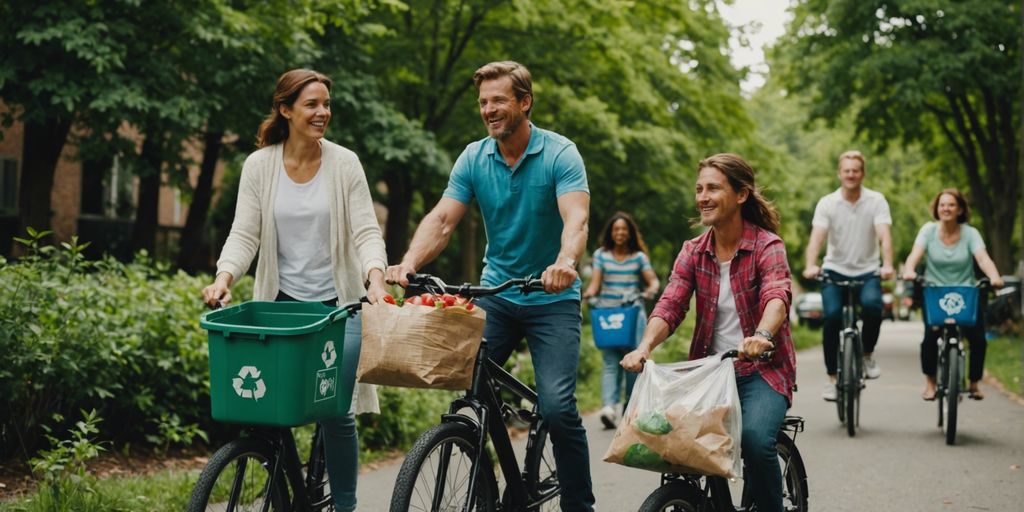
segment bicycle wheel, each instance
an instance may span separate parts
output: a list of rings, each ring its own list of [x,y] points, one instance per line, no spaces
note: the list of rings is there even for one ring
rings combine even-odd
[[[947,395],[947,391],[946,387],[948,380],[948,362],[946,359],[947,355],[945,351],[946,343],[944,338],[943,342],[939,349],[939,359],[936,378],[936,400],[938,408],[938,419],[937,424],[940,429],[944,427],[945,412],[944,408]]]
[[[638,512],[697,512],[703,497],[700,491],[685,481],[675,481],[665,485],[663,485],[650,494],[640,507]]]
[[[305,483],[310,503],[311,510],[319,512],[333,512],[335,509],[333,497],[329,491],[329,483],[326,471],[326,446],[322,427],[318,423],[311,443],[310,458],[305,465],[306,472]]]
[[[808,508],[808,491],[806,470],[801,456],[793,440],[784,433],[780,431],[777,435],[777,448],[779,462],[783,477],[783,510],[789,512],[806,512]],[[756,510],[753,506],[753,496],[745,481],[742,493],[742,510]]]
[[[555,512],[560,510],[560,485],[558,480],[554,458],[546,423],[542,421],[537,425],[535,433],[532,437],[525,456],[524,469],[526,473],[525,482],[530,492],[539,499],[551,496],[537,510],[541,512]]]
[[[285,512],[288,499],[287,487],[282,472],[271,478],[276,455],[270,443],[256,438],[239,438],[228,443],[215,452],[200,475],[187,508],[188,512],[216,511],[221,512],[243,512],[268,510]]]
[[[956,436],[958,405],[960,400],[960,396],[963,371],[962,364],[962,360],[959,349],[955,344],[949,348],[947,360],[949,369],[947,392],[947,398],[948,402],[947,406],[946,443],[948,445],[954,445]]]
[[[853,335],[843,338],[842,379],[841,385],[843,389],[847,434],[851,437],[855,436],[859,420],[858,415],[859,411],[860,377],[858,370],[856,344],[856,339]]]
[[[454,510],[462,510],[466,503],[473,463],[477,452],[477,436],[469,426],[459,423],[442,423],[431,428],[419,437],[403,463],[396,481],[390,508],[391,512]],[[478,472],[476,484],[476,498],[471,511],[496,511],[497,487],[489,459],[485,456],[483,465]]]

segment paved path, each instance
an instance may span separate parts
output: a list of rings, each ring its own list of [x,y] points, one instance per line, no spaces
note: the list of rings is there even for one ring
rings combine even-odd
[[[959,511],[1024,511],[1024,407],[1011,402],[990,387],[983,387],[987,399],[962,403],[956,446],[946,446],[943,433],[936,427],[936,404],[919,399],[924,380],[919,371],[918,348],[922,330],[920,322],[884,323],[877,355],[883,370],[881,379],[870,381],[862,397],[861,426],[856,438],[849,438],[837,419],[835,405],[821,400],[820,393],[825,381],[821,350],[809,350],[798,354],[798,391],[790,413],[805,416],[808,429],[796,439],[809,473],[811,510],[835,512],[872,510],[908,512]],[[659,482],[656,474],[601,462],[614,432],[603,430],[595,414],[584,418],[589,435],[595,492],[600,511],[634,511]],[[398,463],[361,475],[359,485],[360,511],[387,511],[392,487],[399,467]]]

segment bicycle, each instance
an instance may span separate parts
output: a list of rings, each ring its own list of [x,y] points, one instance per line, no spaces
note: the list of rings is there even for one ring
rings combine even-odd
[[[834,284],[844,291],[842,314],[844,324],[840,334],[836,388],[837,392],[836,404],[840,422],[845,425],[849,437],[854,437],[859,426],[860,398],[861,391],[865,386],[862,339],[857,320],[860,316],[857,290],[864,285],[866,281],[854,279],[838,280],[823,272],[817,277],[818,282]]]
[[[990,280],[986,278],[981,279],[973,286],[949,286],[927,285],[923,277],[919,276],[912,283],[924,286],[926,328],[938,328],[941,332],[938,342],[938,359],[936,373],[936,389],[935,400],[938,405],[938,427],[945,430],[945,438],[947,446],[955,444],[957,429],[958,407],[966,390],[966,358],[964,350],[962,327],[969,327],[976,324],[977,316],[981,314],[979,295],[990,287]],[[1011,288],[1006,293],[1011,293],[1016,290]]]
[[[423,433],[417,440],[400,468],[390,506],[391,512],[405,512],[410,510],[449,511],[483,511],[558,510],[561,491],[545,423],[538,412],[538,397],[536,392],[486,356],[487,342],[483,340],[476,358],[471,387],[460,397],[452,401],[447,414],[442,415],[441,422]],[[471,298],[493,295],[516,286],[524,293],[544,290],[539,279],[511,279],[497,286],[448,285],[434,275],[410,275],[406,295],[425,292],[434,294],[449,293]],[[523,467],[519,466],[505,423],[514,420],[528,424],[527,444]],[[494,453],[505,481],[504,491],[499,495],[498,484],[487,449],[488,438],[492,442]]]
[[[305,464],[301,462],[292,429],[284,427],[246,426],[239,436],[219,448],[208,461],[195,485],[186,511],[190,512],[275,511],[331,512],[335,509],[326,476],[326,455],[322,428],[318,421],[313,434],[309,456]],[[332,316],[345,312],[350,316],[361,310],[361,301],[339,307]]]
[[[661,477],[661,486],[649,495],[640,507],[639,512],[693,512],[704,511],[727,512],[756,512],[750,487],[744,485],[741,496],[741,505],[735,508],[728,480],[724,477],[695,474],[682,474],[664,473]],[[808,490],[806,469],[795,442],[797,434],[804,431],[804,418],[797,416],[786,416],[777,434],[776,446],[783,474],[783,505],[786,512],[806,512],[808,508]],[[729,357],[737,357],[737,350],[731,350],[722,355],[723,359]]]

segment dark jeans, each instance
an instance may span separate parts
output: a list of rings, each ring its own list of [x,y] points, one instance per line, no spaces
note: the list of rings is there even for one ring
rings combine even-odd
[[[964,337],[969,343],[969,381],[978,381],[982,378],[987,344],[983,325],[979,323],[973,327],[962,327],[961,331]],[[924,338],[921,344],[920,357],[922,373],[935,378],[938,362],[938,341],[941,336],[941,330],[937,328],[931,328],[926,325]]]
[[[325,440],[326,464],[333,499],[338,512],[350,512],[356,509],[356,490],[359,462],[359,447],[353,403],[347,415],[326,419],[320,421]],[[354,382],[361,345],[361,317],[357,315],[346,320],[344,348],[342,354],[340,382]],[[297,300],[280,291],[276,301],[295,301]],[[337,298],[321,302],[325,305],[333,307],[337,306]]]
[[[750,375],[737,378],[738,391],[740,399],[742,420],[741,451],[745,467],[744,479],[747,485],[751,486],[753,499],[759,512],[782,512],[782,490],[783,482],[776,444],[777,433],[784,420],[788,405],[785,397],[770,387],[758,372]]]
[[[581,313],[579,301],[571,300],[533,306],[521,306],[497,297],[484,297],[475,302],[488,313],[484,334],[488,346],[488,357],[503,365],[525,336],[532,359],[539,401],[539,412],[548,424],[558,476],[562,487],[561,506],[562,511],[592,511],[595,500],[592,489],[587,438],[577,406],[575,394],[580,351]]]
[[[866,281],[859,291],[859,302],[861,306],[861,337],[864,354],[872,354],[878,340],[882,318],[883,307],[880,277],[873,272],[855,276],[846,276],[830,270],[825,270],[826,273],[836,280],[856,279]],[[823,349],[827,374],[837,375],[838,349],[843,322],[842,308],[844,303],[845,293],[844,289],[830,283],[824,283],[821,291],[825,318],[823,328]]]

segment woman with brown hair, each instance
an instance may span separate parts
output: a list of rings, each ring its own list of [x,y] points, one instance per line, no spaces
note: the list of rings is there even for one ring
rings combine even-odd
[[[215,282],[203,289],[203,301],[211,305],[231,301],[230,285],[244,274],[259,253],[252,299],[264,301],[310,301],[333,305],[357,301],[364,295],[374,304],[385,296],[383,277],[386,261],[385,247],[362,166],[353,152],[323,138],[331,117],[330,100],[331,79],[317,72],[303,68],[285,72],[278,80],[270,113],[259,129],[256,140],[260,149],[250,155],[244,163],[233,224],[218,261]],[[354,414],[364,412],[380,412],[374,387],[360,384],[355,387],[351,410],[346,415],[321,421],[325,433],[327,467],[337,511],[355,511],[358,467],[358,445]],[[347,321],[339,387],[353,386],[361,339],[361,321],[357,315]]]
[[[631,345],[627,346],[600,349],[604,364],[602,372],[602,406],[600,418],[604,426],[609,429],[615,428],[620,415],[619,404],[628,402],[636,377],[635,373],[626,371],[617,363],[640,342],[646,322],[642,303],[624,304],[625,300],[634,297],[636,301],[654,299],[660,287],[660,282],[651,265],[646,245],[633,218],[625,212],[616,212],[608,221],[602,231],[600,248],[595,251],[592,260],[593,271],[590,283],[583,295],[583,299],[594,299],[591,307],[600,308],[631,306],[636,308],[636,325]]]
[[[905,264],[904,280],[914,280],[917,275],[915,269],[923,256],[927,256],[924,278],[927,283],[934,285],[974,285],[974,261],[996,288],[1002,287],[1004,283],[994,263],[987,252],[984,242],[978,230],[967,223],[969,219],[969,206],[963,195],[956,188],[947,188],[938,193],[931,203],[931,213],[936,222],[927,222],[920,230]],[[969,381],[969,397],[978,400],[985,398],[978,385],[982,376],[987,345],[984,332],[983,317],[979,311],[977,325],[963,329],[970,346]],[[937,340],[940,332],[926,326],[925,335],[921,345],[921,368],[926,377],[926,386],[921,396],[925,400],[934,400],[936,392],[936,369],[938,354]]]

